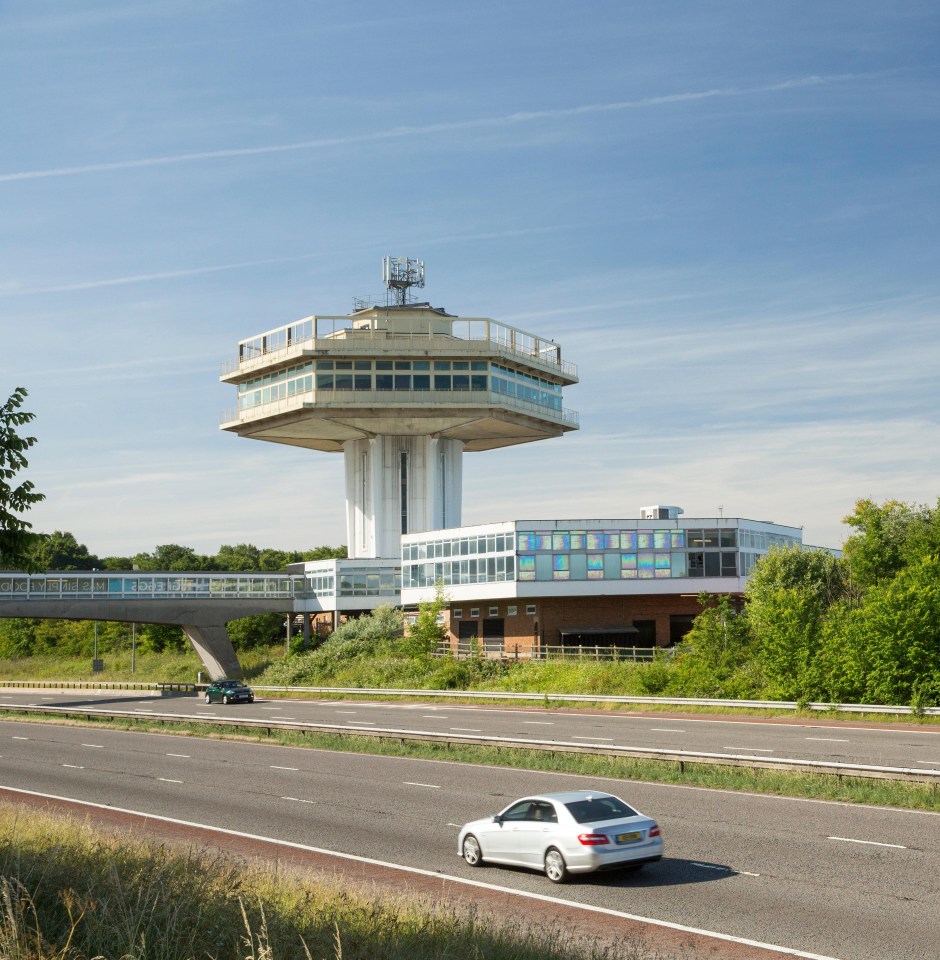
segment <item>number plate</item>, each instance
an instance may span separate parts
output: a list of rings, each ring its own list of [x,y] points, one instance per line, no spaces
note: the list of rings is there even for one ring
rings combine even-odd
[[[641,832],[630,832],[617,835],[616,839],[618,843],[627,843],[636,841],[640,839],[642,835]]]

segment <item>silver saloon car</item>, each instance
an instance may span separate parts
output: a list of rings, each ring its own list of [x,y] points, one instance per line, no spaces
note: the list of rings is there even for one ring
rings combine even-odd
[[[458,854],[471,866],[478,866],[485,862],[543,870],[552,882],[562,883],[572,874],[614,869],[637,870],[646,863],[661,859],[664,847],[662,833],[657,823],[632,808],[617,796],[593,790],[578,790],[521,798],[493,816],[468,823],[461,828],[458,839]]]

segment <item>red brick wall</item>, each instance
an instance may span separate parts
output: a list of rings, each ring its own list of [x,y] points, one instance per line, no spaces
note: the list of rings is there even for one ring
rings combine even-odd
[[[492,615],[504,619],[505,652],[510,656],[517,647],[520,654],[528,656],[536,642],[536,623],[542,644],[556,645],[560,643],[560,628],[601,628],[633,626],[634,621],[655,621],[656,646],[668,646],[670,642],[670,615],[696,615],[702,610],[697,597],[675,594],[583,597],[547,597],[492,601],[475,604],[462,603],[450,605],[449,638],[456,645],[459,621],[452,618],[454,608],[460,609],[463,622],[474,619],[477,623],[476,637],[482,637],[482,621]],[[470,617],[471,610],[479,610],[479,617]],[[596,641],[599,646],[606,646],[602,637]],[[534,605],[535,614],[526,613]],[[515,615],[509,615],[512,607],[516,610]]]

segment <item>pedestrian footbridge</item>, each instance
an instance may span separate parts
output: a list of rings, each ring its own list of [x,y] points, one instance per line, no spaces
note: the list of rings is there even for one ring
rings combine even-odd
[[[111,621],[171,625],[182,628],[212,678],[242,676],[242,671],[225,626],[229,620],[264,613],[294,614],[306,596],[306,583],[303,575],[208,572],[132,572],[91,572],[53,572],[35,575],[0,572],[0,617]]]

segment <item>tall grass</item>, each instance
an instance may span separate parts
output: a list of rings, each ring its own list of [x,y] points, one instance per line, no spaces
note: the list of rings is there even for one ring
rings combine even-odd
[[[197,958],[243,958],[247,960],[440,960],[474,958],[497,960],[558,960],[577,956],[595,960],[653,960],[652,953],[640,953],[635,945],[574,947],[560,931],[486,916],[473,910],[404,896],[389,899],[371,891],[233,859],[215,850],[168,846],[113,832],[98,832],[87,823],[40,814],[12,806],[0,806],[0,956],[6,960],[190,960]]]

